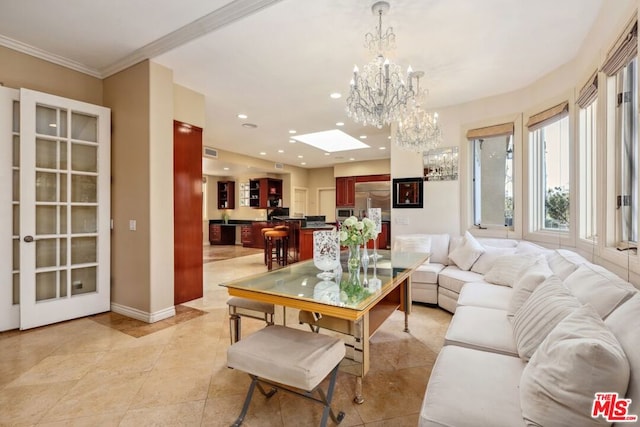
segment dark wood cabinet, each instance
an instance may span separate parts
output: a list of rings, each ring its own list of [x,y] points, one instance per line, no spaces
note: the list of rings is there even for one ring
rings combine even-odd
[[[313,229],[301,229],[299,236],[299,257],[300,261],[311,259],[313,258]]]
[[[355,187],[356,177],[337,177],[336,180],[336,208],[345,207],[351,207],[355,206]]]
[[[261,232],[262,228],[270,227],[269,223],[265,221],[259,221],[253,223],[251,227],[252,236],[253,240],[253,244],[252,247],[262,249],[264,248],[264,239]]]
[[[241,227],[241,242],[243,247],[252,247],[253,245],[253,241],[252,226],[250,225],[244,225],[242,226]]]
[[[249,207],[267,209],[282,206],[282,195],[283,187],[281,179],[269,178],[260,178],[260,179],[249,180]]]
[[[209,224],[209,241],[211,245],[235,245],[235,226],[231,225],[213,224]]]
[[[218,181],[217,185],[218,197],[218,209],[235,209],[235,181]]]
[[[377,241],[377,249],[386,249],[390,243],[390,223],[384,221],[381,226],[381,233],[378,234]],[[374,245],[373,244],[373,240],[369,240],[367,244],[367,248],[373,249]]]

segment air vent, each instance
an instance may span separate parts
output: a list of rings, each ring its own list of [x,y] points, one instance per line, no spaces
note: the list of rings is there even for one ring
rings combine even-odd
[[[213,158],[217,159],[218,157],[218,153],[217,149],[210,147],[204,146],[203,149],[203,157]]]
[[[280,170],[284,169],[284,164],[280,163],[275,163],[275,169],[280,169]]]

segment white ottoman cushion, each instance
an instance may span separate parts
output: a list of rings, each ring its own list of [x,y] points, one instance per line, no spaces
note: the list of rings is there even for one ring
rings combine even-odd
[[[241,309],[265,313],[274,314],[274,304],[267,303],[254,300],[248,298],[232,297],[227,300],[227,305],[236,307],[238,309]],[[241,313],[241,310],[237,311]]]
[[[313,390],[331,371],[343,358],[345,354],[345,347],[341,339],[276,325],[266,327],[246,337],[230,346],[227,351],[227,363],[228,367],[240,370],[275,382],[292,386],[307,391]]]

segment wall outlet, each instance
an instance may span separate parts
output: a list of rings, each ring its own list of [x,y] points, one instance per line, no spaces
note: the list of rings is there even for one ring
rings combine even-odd
[[[129,230],[132,231],[136,231],[136,229],[137,225],[136,220],[130,220],[129,223]]]
[[[409,225],[409,218],[406,216],[396,216],[395,219],[395,223],[399,225]]]

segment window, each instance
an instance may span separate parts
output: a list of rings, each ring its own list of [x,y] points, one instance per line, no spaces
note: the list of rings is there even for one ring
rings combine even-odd
[[[531,196],[533,220],[533,230],[551,230],[568,231],[570,226],[570,155],[568,109],[566,102],[541,113],[532,116],[527,125],[529,129],[529,135],[531,182]]]
[[[504,135],[471,140],[473,157],[473,171],[472,176],[474,224],[480,226],[513,226],[513,135]]]
[[[616,171],[617,182],[616,206],[618,213],[618,241],[623,242],[638,242],[638,173],[637,169],[638,159],[638,138],[637,131],[638,127],[637,60],[634,56],[615,76],[616,90],[616,147],[619,164]]]
[[[634,247],[638,239],[638,178],[637,174],[638,154],[638,94],[637,69],[638,33],[637,22],[635,15],[609,52],[601,69],[608,77],[607,84],[607,147],[608,151],[607,170],[607,191],[611,192],[615,191],[615,197],[610,197],[607,193],[607,200],[615,200],[615,206],[607,206],[607,215],[613,215],[612,221],[607,218],[607,224],[615,224],[615,230],[605,229],[614,235],[607,237],[607,241],[614,242],[618,248]]]
[[[579,199],[580,207],[579,211],[580,221],[579,238],[595,242],[597,226],[596,222],[597,214],[596,206],[597,198],[597,155],[596,134],[597,112],[597,91],[598,83],[597,73],[581,91],[577,101],[579,108],[579,151],[580,195]]]

